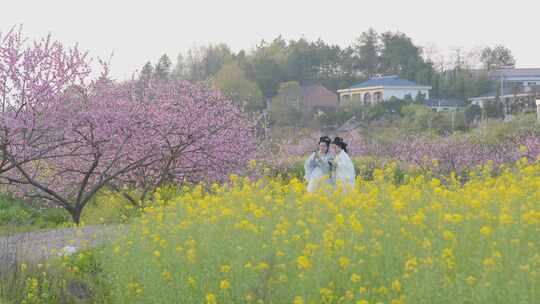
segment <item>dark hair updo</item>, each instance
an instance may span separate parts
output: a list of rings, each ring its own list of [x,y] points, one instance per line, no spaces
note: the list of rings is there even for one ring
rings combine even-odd
[[[333,144],[337,145],[339,147],[347,153],[347,145],[343,140],[343,138],[339,137],[335,137],[335,138],[332,143]]]
[[[319,145],[320,143],[324,143],[328,146],[327,147],[331,144],[331,139],[327,136],[323,136],[321,137],[320,137],[319,141]]]

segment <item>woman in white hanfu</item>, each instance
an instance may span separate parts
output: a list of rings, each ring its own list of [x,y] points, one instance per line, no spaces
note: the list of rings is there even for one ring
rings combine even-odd
[[[332,143],[332,148],[335,154],[335,156],[331,162],[332,168],[332,182],[345,188],[343,190],[353,189],[355,185],[355,169],[351,159],[347,152],[347,145],[341,137],[336,137]]]
[[[319,145],[316,151],[313,152],[310,156],[305,162],[304,166],[305,172],[305,178],[308,182],[307,191],[310,192],[316,192],[319,188],[325,184],[324,182],[325,178],[328,181],[331,170],[330,165],[331,156],[329,152],[330,148],[331,139],[326,136],[322,136],[319,141]]]

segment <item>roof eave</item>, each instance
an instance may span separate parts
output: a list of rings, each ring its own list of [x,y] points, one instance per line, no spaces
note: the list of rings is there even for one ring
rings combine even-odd
[[[369,90],[382,89],[385,87],[383,86],[373,86],[371,87],[366,87],[352,88],[352,87],[345,89],[339,90],[336,92],[341,93],[346,93],[356,91],[362,91]]]
[[[426,90],[430,90],[433,88],[430,86],[391,86],[385,85],[387,86],[376,86],[370,87],[350,88],[338,90],[336,91],[339,93],[349,93],[355,91],[364,91],[382,89],[388,88],[397,89],[415,89]]]
[[[421,89],[430,90],[433,88],[430,86],[386,86],[391,88],[406,89]]]
[[[533,96],[533,94],[522,93],[520,94],[515,94],[517,95],[511,94],[509,94],[501,96],[501,97],[506,98],[510,98],[515,96],[518,97],[522,97]],[[470,98],[468,99],[472,101],[476,100],[493,99],[497,97],[498,96],[492,95],[494,96],[484,96],[478,97]]]

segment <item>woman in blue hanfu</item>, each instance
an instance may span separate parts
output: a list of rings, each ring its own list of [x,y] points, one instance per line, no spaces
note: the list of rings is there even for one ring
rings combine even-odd
[[[335,185],[343,187],[345,190],[349,189],[353,189],[355,185],[355,169],[351,159],[347,152],[347,145],[341,137],[336,137],[332,142],[332,149],[335,155],[335,156],[330,162],[332,169],[332,181]]]
[[[331,156],[329,152],[330,148],[331,140],[328,136],[322,136],[319,140],[319,145],[316,151],[313,152],[310,156],[305,162],[304,166],[305,172],[305,178],[308,182],[307,191],[310,192],[315,192],[325,184],[329,180],[331,171],[330,164]]]

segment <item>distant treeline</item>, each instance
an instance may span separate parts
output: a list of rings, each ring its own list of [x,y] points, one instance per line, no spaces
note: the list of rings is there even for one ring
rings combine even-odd
[[[174,64],[167,55],[163,55],[156,63],[148,62],[143,66],[138,75],[142,84],[151,76],[188,80],[194,82],[207,82],[215,86],[237,102],[242,102],[251,112],[264,108],[264,100],[274,97],[278,92],[281,83],[295,81],[301,84],[319,83],[332,90],[344,88],[378,74],[387,75],[396,75],[423,84],[432,86],[431,96],[441,98],[456,98],[464,100],[486,92],[491,87],[486,71],[505,65],[516,63],[510,50],[503,46],[487,47],[482,50],[466,52],[461,49],[454,49],[455,56],[449,61],[434,55],[432,50],[427,50],[413,43],[412,39],[404,33],[398,32],[377,33],[374,29],[369,29],[358,36],[351,45],[344,47],[326,42],[320,39],[316,41],[309,41],[303,38],[296,40],[286,40],[280,36],[269,42],[262,40],[253,50],[233,52],[227,44],[222,43],[194,48],[177,56]]]

